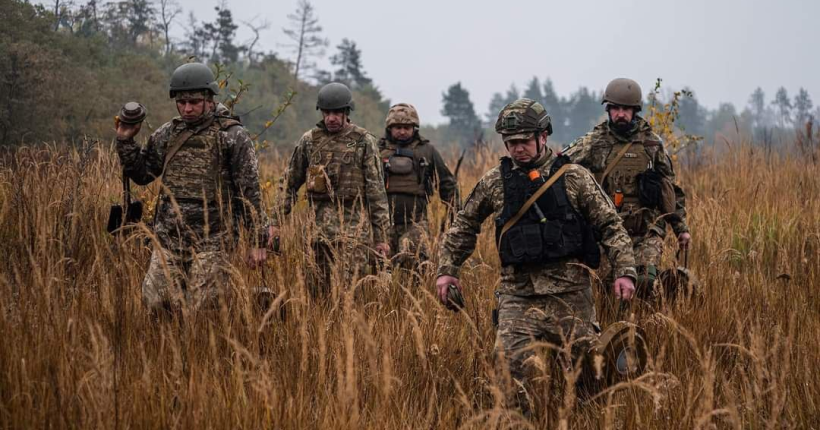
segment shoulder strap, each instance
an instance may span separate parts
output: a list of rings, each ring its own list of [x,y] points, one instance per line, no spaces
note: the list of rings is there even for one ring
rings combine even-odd
[[[514,216],[503,225],[499,238],[499,243],[500,245],[501,239],[508,230],[517,223],[530,208],[554,183],[567,171],[571,164],[565,164],[546,181],[524,204]]]
[[[164,177],[164,174],[169,163],[184,144],[195,132],[195,130],[186,129],[176,136],[172,144],[169,148],[164,158],[163,167],[161,175]]]
[[[609,164],[603,173],[600,178],[596,177],[598,183],[602,185],[608,176],[616,166],[630,148],[634,142],[628,142],[619,152],[616,156],[612,163]]]

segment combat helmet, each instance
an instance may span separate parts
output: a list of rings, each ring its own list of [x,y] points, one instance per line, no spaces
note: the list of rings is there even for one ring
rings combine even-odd
[[[495,125],[496,132],[502,135],[504,141],[519,139],[530,139],[534,134],[546,131],[548,135],[552,134],[552,130],[551,119],[543,105],[531,99],[523,98],[506,105],[500,112]]]
[[[642,92],[638,83],[632,79],[624,78],[618,78],[611,81],[607,86],[604,92],[602,100],[602,104],[609,103],[622,106],[633,107],[639,112],[642,107]]]
[[[323,86],[318,92],[316,108],[318,110],[332,111],[345,109],[354,110],[353,96],[351,90],[345,85],[341,83],[333,82]]]
[[[394,125],[412,125],[416,127],[420,127],[420,120],[417,111],[413,105],[405,103],[401,103],[394,105],[389,109],[385,122],[386,129]]]
[[[214,74],[209,67],[201,63],[187,63],[176,68],[171,77],[170,88],[170,97],[175,98],[177,92],[186,91],[207,90],[212,95],[218,95],[219,91],[219,87]]]

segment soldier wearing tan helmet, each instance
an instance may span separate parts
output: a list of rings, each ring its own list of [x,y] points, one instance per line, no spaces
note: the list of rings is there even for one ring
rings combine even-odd
[[[494,239],[501,264],[501,278],[497,285],[497,327],[495,349],[502,356],[514,380],[510,394],[511,407],[519,407],[526,415],[531,411],[532,379],[539,374],[534,358],[538,342],[547,342],[558,346],[569,340],[574,358],[567,365],[572,366],[592,349],[596,339],[596,319],[590,275],[584,266],[596,266],[600,259],[599,242],[603,247],[617,277],[611,284],[612,294],[625,301],[632,297],[636,277],[631,242],[613,205],[601,190],[588,170],[556,155],[546,144],[552,129],[550,118],[542,105],[530,99],[520,99],[502,108],[494,128],[502,137],[509,155],[481,178],[469,195],[455,221],[441,242],[436,286],[439,300],[447,305],[452,288],[462,289],[459,277],[460,269],[476,248],[477,238],[487,217],[495,221]],[[593,234],[594,229],[600,232],[600,241]]]
[[[322,120],[303,135],[297,144],[281,182],[278,205],[281,217],[289,216],[298,198],[298,191],[304,184],[313,222],[309,224],[315,231],[306,228],[299,233],[309,234],[312,255],[316,266],[308,272],[310,293],[316,296],[325,296],[332,291],[331,276],[334,264],[344,278],[339,286],[349,286],[368,269],[370,258],[377,254],[386,257],[390,249],[387,236],[390,225],[387,201],[376,136],[349,120],[354,107],[352,93],[346,85],[332,82],[322,87],[318,93],[316,108],[321,112]],[[275,217],[272,221],[274,235],[279,236],[280,217]]]
[[[652,292],[657,277],[667,225],[671,225],[681,249],[687,249],[691,239],[686,222],[685,197],[682,190],[675,184],[675,174],[669,155],[663,145],[662,139],[653,131],[647,121],[638,115],[642,106],[642,95],[640,86],[633,79],[619,78],[608,83],[601,103],[606,105],[608,119],[596,126],[588,133],[575,141],[562,152],[573,161],[589,169],[615,204],[633,243],[638,273],[638,294],[645,297]]]
[[[385,183],[393,224],[390,234],[390,244],[393,251],[393,261],[399,266],[410,269],[429,258],[426,244],[429,234],[427,207],[429,197],[434,193],[437,184],[441,200],[451,208],[455,197],[455,180],[439,153],[428,140],[419,135],[418,129],[420,125],[418,113],[411,104],[400,103],[391,107],[385,120],[385,136],[378,142],[385,173]]]

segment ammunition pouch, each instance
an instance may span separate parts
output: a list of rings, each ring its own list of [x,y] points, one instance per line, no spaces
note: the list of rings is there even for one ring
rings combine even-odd
[[[505,266],[511,265],[552,263],[572,258],[578,258],[591,267],[597,268],[600,263],[600,252],[592,230],[579,214],[570,205],[566,192],[564,178],[560,178],[545,192],[541,195],[525,216],[522,217],[501,236],[501,232],[508,221],[512,219],[531,195],[538,189],[540,184],[532,182],[522,170],[513,170],[511,160],[506,157],[502,160],[501,172],[504,185],[504,208],[501,214],[496,220],[496,241],[501,262]]]
[[[388,173],[396,175],[410,175],[415,169],[415,162],[412,151],[401,148],[397,148],[395,154],[389,158],[389,166]]]
[[[641,205],[647,208],[660,210],[664,214],[670,214],[675,212],[675,197],[674,184],[667,178],[663,176],[654,169],[649,169],[637,175],[638,189],[638,195]]]
[[[622,220],[623,226],[630,236],[641,236],[645,234],[647,230],[647,225],[644,216],[644,208],[642,208],[636,204],[626,204],[622,206],[622,212],[618,213]]]

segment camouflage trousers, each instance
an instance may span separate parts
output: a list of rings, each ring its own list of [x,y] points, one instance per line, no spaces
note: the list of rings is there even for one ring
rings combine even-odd
[[[350,240],[351,241],[315,242],[311,245],[315,264],[309,272],[308,280],[310,293],[315,298],[328,296],[332,292],[335,278],[341,281],[336,284],[342,287],[349,286],[353,282],[368,273],[370,251],[367,247]]]
[[[429,230],[429,225],[427,219],[423,218],[418,221],[410,223],[398,223],[393,226],[389,234],[390,238],[391,260],[396,266],[409,270],[416,269],[420,263],[429,260],[428,246]]]
[[[596,337],[596,315],[591,286],[581,290],[550,295],[522,296],[503,294],[499,296],[498,309],[498,327],[496,335],[495,349],[498,356],[502,353],[512,379],[512,391],[508,395],[512,407],[517,407],[527,415],[531,409],[531,380],[542,372],[549,372],[548,368],[537,363],[544,363],[536,357],[538,350],[533,344],[537,342],[546,342],[560,348],[566,342],[572,341],[571,349],[574,364],[579,357],[584,357],[592,347]]]
[[[226,251],[220,250],[176,253],[161,247],[155,247],[151,257],[149,268],[142,285],[142,297],[144,305],[153,313],[180,308],[189,311],[194,311],[215,306],[225,294],[230,280],[228,257]]]

